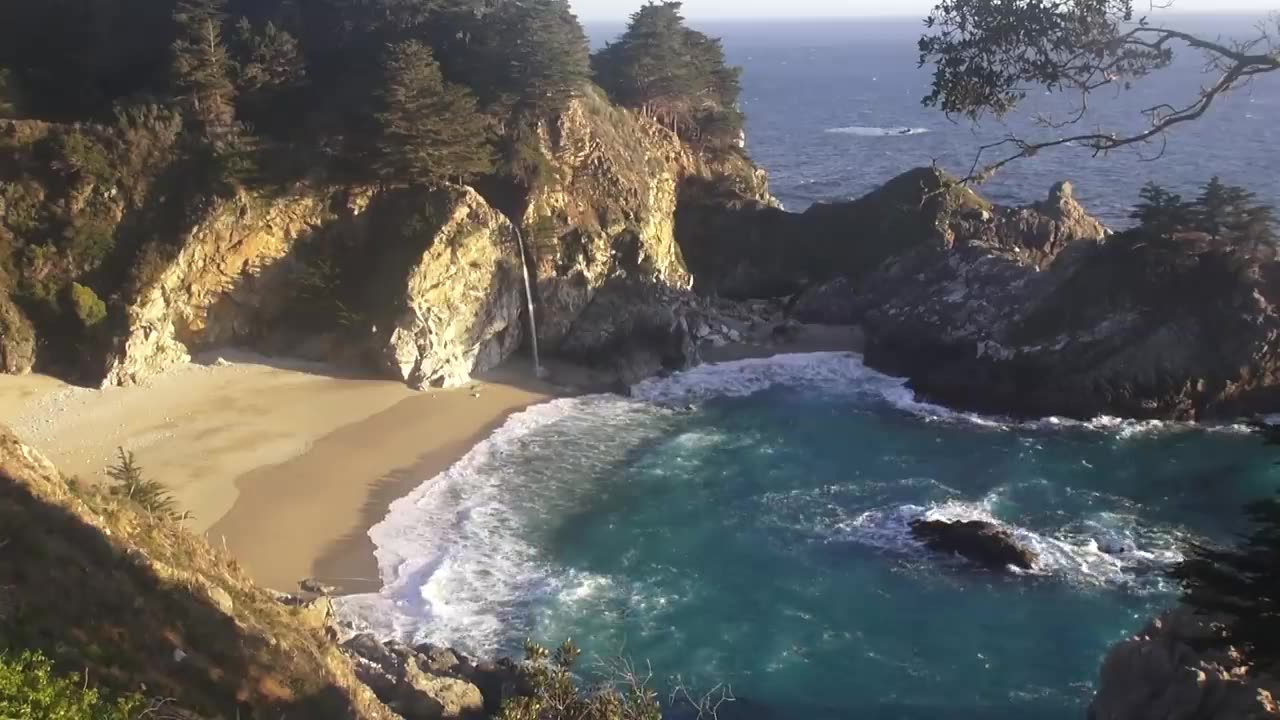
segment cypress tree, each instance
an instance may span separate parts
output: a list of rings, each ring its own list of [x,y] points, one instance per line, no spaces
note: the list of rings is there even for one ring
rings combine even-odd
[[[1188,227],[1191,222],[1191,211],[1180,195],[1172,193],[1154,182],[1148,182],[1140,191],[1141,200],[1130,213],[1129,217],[1139,222],[1144,229],[1159,234],[1165,234]]]
[[[722,139],[736,137],[741,128],[741,115],[735,106],[740,92],[739,69],[727,65],[720,41],[685,27],[680,2],[649,3],[632,15],[627,29],[618,41],[607,46],[591,59],[597,82],[619,104],[638,109],[689,139],[697,139],[709,132]]]
[[[491,24],[498,30],[493,36],[498,57],[494,65],[501,83],[515,98],[518,110],[537,115],[553,114],[562,111],[571,99],[580,95],[590,78],[590,59],[588,41],[582,28],[566,0],[511,0],[497,10]]]
[[[477,110],[475,97],[464,87],[444,82],[441,70],[430,49],[415,40],[407,40],[392,47],[385,63],[384,110],[378,114],[382,127],[380,170],[387,178],[427,184],[434,184],[455,180],[464,181],[493,169],[494,155],[489,140],[490,120]]]
[[[226,0],[180,0],[175,10],[174,19],[179,29],[178,37],[173,46],[173,70],[174,80],[189,116],[201,126],[207,140],[216,146],[223,144],[234,133],[236,88],[232,82],[234,67],[222,38],[221,27],[225,17],[223,10]]]

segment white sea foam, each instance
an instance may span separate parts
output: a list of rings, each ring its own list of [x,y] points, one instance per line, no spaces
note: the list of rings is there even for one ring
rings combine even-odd
[[[926,506],[908,504],[885,507],[859,513],[833,528],[828,542],[856,542],[913,558],[925,558],[932,554],[911,534],[910,525],[915,520],[939,520],[951,522],[981,521],[994,524],[1010,532],[1015,542],[1033,551],[1038,557],[1036,566],[1026,574],[1055,577],[1076,585],[1121,588],[1140,593],[1168,590],[1165,571],[1183,559],[1179,547],[1183,539],[1177,529],[1143,527],[1135,516],[1099,513],[1083,521],[1049,531],[1038,531],[1001,521],[992,511],[1001,497],[998,489],[977,502],[951,500]]]
[[[882,127],[860,126],[848,126],[827,129],[826,133],[849,135],[861,137],[887,137],[917,135],[930,132],[927,128],[911,127]]]

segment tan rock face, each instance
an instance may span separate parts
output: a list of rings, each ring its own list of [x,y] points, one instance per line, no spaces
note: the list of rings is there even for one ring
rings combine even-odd
[[[120,348],[108,366],[104,385],[126,385],[141,382],[175,365],[188,361],[196,349],[248,340],[258,328],[260,311],[280,302],[289,290],[285,269],[288,256],[294,244],[331,219],[326,195],[313,194],[268,201],[246,195],[218,204],[190,232],[172,265],[128,307],[128,333],[121,341]]]
[[[380,202],[372,191],[324,191],[272,200],[243,196],[215,207],[190,233],[176,259],[128,308],[129,329],[109,367],[104,384],[135,384],[186,361],[198,350],[224,345],[269,346],[278,335],[297,335],[285,311],[314,289],[314,271],[300,255],[328,245],[351,245],[357,254],[386,259],[370,266],[393,264],[363,277],[348,278],[348,294],[366,301],[352,327],[317,328],[314,345],[328,348],[329,354],[368,361],[413,385],[453,386],[502,361],[519,345],[522,283],[514,227],[468,187],[434,191],[388,190],[395,202]],[[395,238],[382,235],[386,227],[398,229]]]
[[[554,126],[544,130],[542,141],[553,166],[531,196],[520,225],[531,245],[540,303],[537,316],[540,341],[554,349],[566,335],[577,316],[610,277],[618,275],[675,289],[692,288],[692,279],[675,238],[675,217],[681,182],[688,176],[710,172],[672,133],[629,112],[610,106],[591,94],[574,102]]]
[[[382,352],[397,376],[414,386],[454,386],[467,382],[472,373],[495,367],[518,347],[521,339],[520,313],[523,300],[523,280],[519,263],[519,250],[514,227],[470,188],[446,191],[450,196],[445,204],[449,209],[440,226],[432,231],[426,250],[410,269],[402,296],[403,306]]]
[[[1231,650],[1196,650],[1199,643],[1216,635],[1210,619],[1180,607],[1154,621],[1141,633],[1113,647],[1103,663],[1098,691],[1089,711],[1089,720],[1257,720],[1280,717],[1274,696],[1280,686],[1276,679],[1264,674],[1256,674]]]

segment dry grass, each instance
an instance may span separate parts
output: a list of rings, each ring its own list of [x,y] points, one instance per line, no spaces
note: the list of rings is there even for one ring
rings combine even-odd
[[[387,718],[392,717],[353,676],[349,665],[320,628],[307,627],[295,612],[255,586],[232,558],[167,518],[151,517],[119,499],[91,491],[75,492],[50,463],[0,428],[0,587],[8,589],[7,611],[0,618],[0,648],[40,649],[67,672],[80,672],[109,690],[175,699],[177,705],[213,717]]]

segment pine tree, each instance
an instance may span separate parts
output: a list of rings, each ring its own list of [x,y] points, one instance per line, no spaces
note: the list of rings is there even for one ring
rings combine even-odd
[[[488,139],[490,120],[477,110],[475,97],[464,87],[446,83],[430,49],[415,40],[408,40],[392,47],[385,65],[384,109],[378,116],[383,129],[381,170],[387,178],[429,184],[435,184],[454,180],[463,181],[493,169],[494,153]]]
[[[596,80],[618,104],[639,109],[687,138],[697,138],[709,129],[722,138],[736,137],[741,128],[736,102],[740,92],[739,69],[727,65],[720,41],[685,27],[680,2],[649,3],[632,15],[627,29],[618,41],[607,46],[591,59]]]
[[[485,23],[497,30],[492,35],[497,58],[493,64],[502,85],[510,91],[517,104],[516,110],[539,116],[561,112],[572,98],[579,96],[590,79],[590,59],[587,37],[566,0],[511,0],[498,7],[493,18],[486,18]]]
[[[234,99],[237,91],[232,81],[234,67],[222,38],[221,27],[225,17],[223,10],[226,0],[179,0],[173,17],[179,28],[179,35],[173,46],[173,71],[175,83],[190,115],[201,127],[207,140],[216,146],[224,144],[235,131],[235,116]]]
[[[269,21],[260,31],[255,29],[247,18],[241,18],[236,31],[237,49],[240,56],[238,80],[239,87],[246,92],[274,91],[294,86],[302,82],[306,75],[305,64],[296,39],[290,34]]]
[[[1141,200],[1130,213],[1129,217],[1137,221],[1146,230],[1153,233],[1163,235],[1188,227],[1192,220],[1190,207],[1185,203],[1180,195],[1172,193],[1150,180],[1140,191]]]

